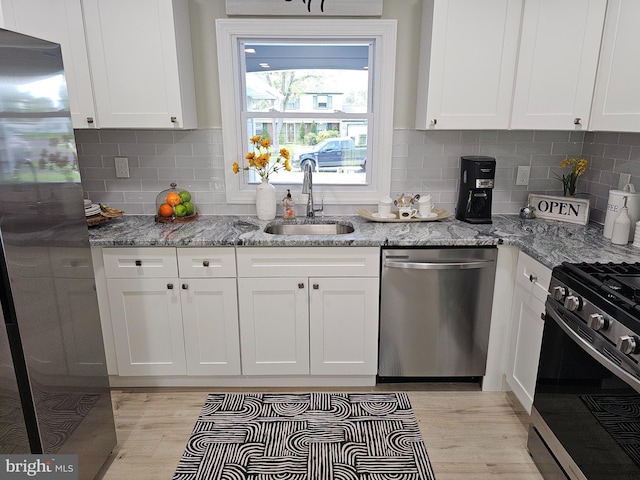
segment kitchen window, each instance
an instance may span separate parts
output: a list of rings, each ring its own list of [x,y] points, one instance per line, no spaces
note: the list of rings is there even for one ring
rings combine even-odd
[[[275,148],[286,147],[292,154],[292,172],[281,171],[269,178],[279,191],[290,187],[294,193],[301,188],[303,165],[310,162],[314,170],[314,182],[325,203],[344,204],[376,203],[379,197],[389,193],[391,157],[396,24],[395,20],[261,20],[220,19],[216,21],[225,162],[226,195],[228,203],[253,203],[255,196],[255,186],[261,179],[251,170],[233,174],[231,166],[234,161],[246,166],[245,154],[250,150],[249,138],[254,135],[268,136]]]

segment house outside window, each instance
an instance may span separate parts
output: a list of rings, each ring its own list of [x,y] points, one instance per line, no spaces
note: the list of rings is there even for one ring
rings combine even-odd
[[[303,165],[310,162],[314,170],[314,184],[321,189],[324,184],[329,188],[323,196],[325,203],[371,203],[389,192],[393,106],[393,96],[382,92],[393,92],[395,53],[395,20],[280,20],[278,31],[272,34],[271,21],[222,19],[216,21],[220,75],[225,159],[229,165],[225,170],[228,203],[251,203],[255,195],[255,185],[261,180],[253,171],[242,171],[236,176],[230,171],[233,161],[246,166],[245,156],[250,147],[248,138],[257,134],[270,139],[275,148],[286,147],[292,154],[292,172],[281,171],[269,179],[278,188],[300,189]]]

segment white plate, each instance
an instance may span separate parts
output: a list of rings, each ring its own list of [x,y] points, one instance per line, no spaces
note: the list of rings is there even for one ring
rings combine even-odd
[[[416,217],[419,218],[434,218],[438,216],[438,214],[434,212],[432,212],[429,214],[424,216],[419,213],[416,214]]]
[[[397,218],[398,217],[394,214],[386,215],[387,216],[380,215],[378,212],[374,212],[370,215],[373,217],[378,218],[389,219],[393,218]]]

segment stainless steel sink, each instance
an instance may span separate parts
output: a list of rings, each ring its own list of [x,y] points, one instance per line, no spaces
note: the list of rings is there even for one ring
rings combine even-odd
[[[348,224],[334,223],[280,223],[267,226],[264,231],[269,234],[284,235],[339,235],[351,233],[354,231],[354,227]]]

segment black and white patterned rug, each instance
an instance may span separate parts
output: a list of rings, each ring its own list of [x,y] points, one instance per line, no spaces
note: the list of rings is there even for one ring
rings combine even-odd
[[[376,480],[431,480],[435,478],[408,396],[404,393],[309,393],[305,394],[210,394],[202,410],[172,480],[239,480],[243,479],[258,480],[355,480],[359,479]]]

